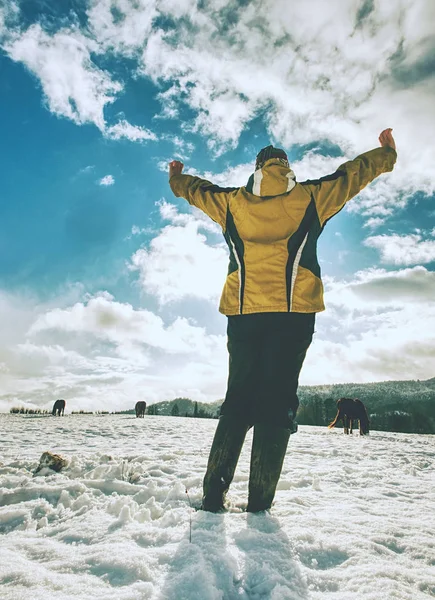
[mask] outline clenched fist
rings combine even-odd
[[[174,175],[178,175],[182,173],[184,166],[184,164],[179,161],[175,160],[174,160],[169,163],[169,179],[171,179]]]
[[[379,140],[382,147],[390,147],[396,150],[396,147],[394,139],[391,133],[393,129],[389,128],[382,131],[379,137]]]

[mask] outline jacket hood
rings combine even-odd
[[[291,168],[283,164],[276,158],[268,159],[265,164],[251,175],[246,186],[246,190],[251,194],[262,197],[269,197],[284,194],[290,192],[296,184],[295,175]]]

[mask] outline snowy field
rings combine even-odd
[[[309,600],[417,600],[435,596],[435,436],[374,432],[367,438],[345,435],[340,430],[304,426],[292,437],[271,514],[250,515],[245,513],[249,467],[250,431],[229,493],[230,511],[218,515],[193,510],[200,505],[202,480],[216,422],[209,420],[147,416],[143,419],[123,415],[50,417],[2,414],[0,418],[0,591],[1,600],[66,600],[72,599],[137,600]],[[45,450],[62,454],[69,462],[63,472],[32,476]]]

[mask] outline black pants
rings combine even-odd
[[[225,400],[221,408],[221,414],[230,415],[253,425],[257,423],[266,423],[290,428],[299,405],[297,394],[299,375],[314,332],[315,314],[289,313],[256,313],[246,315],[228,316],[228,337],[229,365],[228,387]]]

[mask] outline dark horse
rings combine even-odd
[[[347,434],[352,434],[353,430],[353,420],[359,420],[359,429],[360,435],[365,435],[369,434],[369,420],[366,409],[362,401],[358,399],[346,398],[341,398],[337,400],[338,411],[335,418],[328,426],[328,428],[333,428],[341,418],[343,423],[344,433]]]
[[[144,418],[145,413],[146,409],[146,402],[144,401],[138,401],[135,406],[136,417],[139,418]]]
[[[66,401],[62,399],[57,399],[59,400],[56,400],[53,406],[52,414],[56,416],[56,415],[59,416],[64,415],[65,405],[66,405]]]

